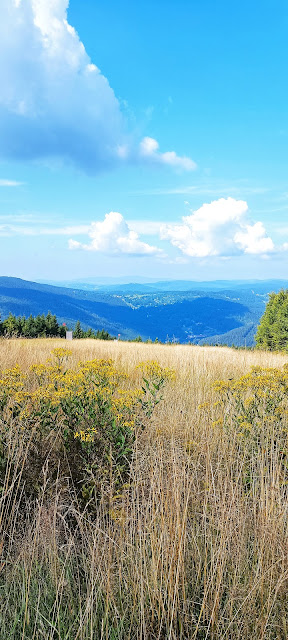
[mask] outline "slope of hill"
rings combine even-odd
[[[18,278],[0,277],[0,312],[2,318],[7,316],[10,311],[16,315],[35,315],[50,312],[56,315],[59,321],[64,321],[72,326],[79,319],[84,328],[104,329],[115,335],[120,333],[125,340],[141,335],[143,339],[176,340],[180,342],[209,343],[244,345],[252,345],[255,331],[268,299],[268,291],[277,290],[288,284],[284,281],[250,282],[228,282],[198,283],[186,281],[113,285],[103,285],[96,290],[71,288],[25,281]]]

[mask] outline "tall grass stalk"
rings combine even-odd
[[[287,484],[283,480],[283,463],[272,432],[269,451],[254,452],[251,460],[249,492],[243,481],[243,469],[247,461],[245,448],[233,432],[219,429],[213,425],[214,380],[238,377],[256,365],[281,367],[287,360],[286,355],[235,350],[226,348],[171,346],[97,342],[88,340],[72,342],[72,364],[85,359],[111,357],[131,375],[139,361],[153,359],[176,370],[176,380],[168,383],[148,429],[137,436],[129,481],[115,497],[112,490],[93,514],[79,506],[72,484],[68,495],[59,482],[52,494],[49,487],[47,467],[42,470],[42,488],[35,508],[24,499],[22,481],[25,458],[22,450],[17,457],[17,444],[11,427],[9,459],[15,462],[7,466],[4,486],[0,498],[0,638],[4,640],[165,640],[285,640],[288,636],[288,539],[287,534],[288,512]],[[63,346],[62,340],[4,341],[0,342],[1,369],[19,363],[24,369],[37,362],[44,362],[54,346]]]

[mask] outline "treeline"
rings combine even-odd
[[[11,338],[21,337],[26,338],[54,337],[65,338],[68,327],[64,324],[59,324],[55,315],[50,312],[45,316],[44,314],[35,316],[30,315],[28,318],[21,316],[16,317],[14,314],[10,313],[7,318],[0,322],[0,336]],[[114,340],[113,336],[103,329],[95,331],[90,328],[86,331],[82,329],[79,320],[75,326],[73,333],[73,338],[92,338],[104,340]]]
[[[180,344],[179,340],[173,336],[172,338],[169,338],[168,334],[165,341],[158,340],[160,339],[157,337],[153,340],[149,338],[145,340],[142,339],[141,335],[136,336],[138,337],[132,338],[127,340],[127,342],[139,342],[145,344],[154,344],[169,345],[173,345]],[[193,344],[191,343],[186,343],[189,344]]]
[[[90,338],[98,339],[103,340],[115,340],[114,336],[112,336],[106,331],[104,329],[95,331],[94,330],[90,328],[87,330],[83,330],[79,321],[77,321],[75,327],[73,331],[73,336],[75,339]]]

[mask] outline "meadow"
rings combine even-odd
[[[0,423],[0,638],[4,640],[93,640],[251,640],[285,640],[288,636],[288,493],[288,415],[286,355],[269,352],[210,347],[76,340],[67,346],[62,340],[4,340],[0,341],[0,394],[3,402]],[[101,376],[101,397],[95,409],[95,388],[84,384]],[[104,439],[106,423],[110,430],[108,450]],[[77,383],[79,402],[75,410],[74,393]],[[63,347],[71,350],[70,356],[61,355]],[[68,408],[74,418],[70,425],[67,415]],[[153,361],[152,367],[137,365]]]

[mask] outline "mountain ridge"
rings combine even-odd
[[[72,288],[24,280],[20,278],[0,276],[0,309],[1,317],[6,318],[10,311],[16,315],[34,315],[51,312],[56,315],[60,322],[64,321],[73,328],[78,319],[84,328],[103,329],[114,335],[120,334],[123,339],[132,339],[139,335],[144,339],[177,340],[184,343],[235,344],[239,346],[252,346],[254,334],[268,298],[269,291],[277,290],[288,285],[286,280],[252,281],[211,281],[207,289],[205,282],[198,283],[198,289],[194,281],[158,281],[154,283],[129,283],[121,285],[104,285],[98,290]]]

